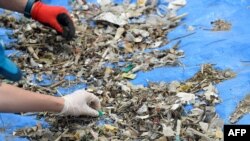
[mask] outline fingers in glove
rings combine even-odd
[[[93,94],[91,94],[91,97],[90,97],[88,105],[93,108],[97,110],[101,108],[101,106],[99,98]]]
[[[73,38],[75,34],[75,28],[73,22],[69,16],[67,15],[69,14],[63,13],[61,15],[60,13],[57,17],[57,20],[60,25],[61,25],[62,30],[61,34],[62,32],[62,36],[69,40]]]
[[[84,110],[84,115],[86,115],[94,117],[98,117],[99,115],[98,111],[92,108],[87,105],[85,108],[86,109],[82,109]]]

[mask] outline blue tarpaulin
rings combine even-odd
[[[161,81],[170,82],[174,80],[184,81],[190,78],[199,70],[201,65],[208,63],[215,64],[216,69],[231,69],[238,74],[236,77],[219,84],[217,86],[222,103],[216,106],[217,112],[221,118],[225,120],[225,124],[229,124],[229,116],[235,109],[237,105],[246,95],[250,93],[250,44],[250,28],[248,27],[250,24],[250,8],[249,10],[250,1],[244,0],[239,0],[235,1],[229,0],[187,0],[187,5],[178,12],[181,13],[188,13],[188,15],[178,27],[168,35],[169,40],[186,35],[191,34],[187,29],[188,26],[193,26],[195,29],[192,35],[181,39],[180,49],[184,50],[186,56],[180,60],[184,65],[184,67],[167,67],[157,68],[148,72],[139,72],[137,78],[131,82],[135,84],[140,84],[147,85],[147,81],[159,82]],[[6,131],[0,131],[0,139],[3,140],[9,139],[13,141],[12,132],[19,128],[34,126],[38,123],[45,123],[42,121],[37,120],[32,116],[23,116],[12,114],[0,114],[0,129],[5,127]],[[232,24],[232,29],[228,31],[213,32],[206,29],[211,29],[211,22],[220,19],[226,20]],[[61,5],[70,9],[67,0],[62,0],[58,1],[54,0],[45,0],[44,2],[54,5]],[[237,124],[249,124],[250,120],[250,115],[246,114]],[[4,39],[8,40],[5,29],[0,29],[0,33],[3,38]],[[162,49],[168,48],[176,43],[175,41],[161,48]],[[83,83],[79,88],[86,87]],[[25,139],[15,138],[18,140],[27,140]],[[122,2],[122,0],[117,0],[116,2]],[[61,91],[65,91],[63,88]],[[94,1],[89,1],[90,2],[96,2]],[[163,2],[164,0],[159,1]]]

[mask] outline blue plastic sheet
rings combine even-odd
[[[155,69],[149,72],[139,72],[137,79],[131,81],[135,84],[142,84],[146,86],[148,81],[157,82],[163,81],[168,82],[175,80],[184,81],[193,76],[200,68],[200,64],[210,63],[215,64],[216,68],[221,69],[225,69],[229,68],[233,70],[237,73],[237,77],[226,81],[217,85],[219,92],[223,102],[216,107],[218,113],[221,118],[224,119],[225,123],[228,123],[230,114],[235,110],[236,106],[246,95],[250,93],[250,86],[249,88],[250,80],[250,39],[249,41],[250,33],[249,22],[250,14],[250,8],[249,10],[250,1],[244,0],[239,0],[235,1],[229,0],[187,0],[187,5],[178,12],[183,13],[187,12],[189,15],[183,20],[182,24],[169,34],[168,37],[171,40],[191,33],[187,30],[187,26],[191,26],[195,27],[195,33],[190,36],[181,39],[181,48],[185,53],[185,58],[181,59],[181,61],[185,67],[164,67]],[[15,139],[10,135],[14,130],[28,126],[33,126],[39,122],[46,123],[36,120],[35,117],[28,117],[11,114],[0,114],[0,129],[6,126],[7,130],[4,132],[0,132],[0,140]],[[223,19],[232,23],[232,29],[228,31],[213,32],[205,29],[211,29],[211,22],[218,19]],[[70,11],[67,0],[62,0],[58,1],[54,0],[44,0],[44,2],[54,5],[59,5],[67,7]],[[71,88],[59,88],[59,92],[67,94],[70,91],[87,87],[83,84]],[[250,120],[250,115],[248,114],[241,119],[237,124],[249,124]],[[8,42],[9,40],[4,29],[0,29],[0,35]],[[174,41],[160,49],[165,49],[170,47],[178,41]],[[189,106],[185,108],[188,112],[193,106]],[[117,3],[121,3],[124,0],[116,0]],[[164,0],[160,0],[160,4],[164,4]],[[15,138],[16,140],[25,140],[27,139]],[[88,0],[88,2],[97,2],[94,0]],[[71,77],[66,78],[70,81]]]
[[[227,124],[231,113],[235,110],[236,106],[250,91],[249,83],[250,81],[249,77],[250,73],[249,68],[250,55],[249,40],[250,30],[248,26],[250,22],[248,19],[250,15],[250,11],[248,8],[250,1],[210,0],[211,1],[202,0],[197,1],[193,0],[189,0],[187,6],[180,10],[179,13],[188,12],[189,14],[183,24],[168,35],[170,40],[191,33],[187,30],[187,26],[194,26],[196,29],[194,35],[181,39],[181,48],[185,53],[185,58],[181,59],[181,62],[185,65],[184,69],[179,67],[174,68],[165,67],[156,69],[150,72],[142,73],[144,72],[139,72],[138,79],[132,81],[136,84],[141,84],[147,85],[147,80],[156,82],[163,81],[169,82],[173,80],[185,80],[189,78],[200,69],[200,64],[210,63],[215,64],[216,68],[221,69],[225,69],[229,68],[234,70],[237,74],[236,78],[229,80],[217,85],[219,92],[223,102],[216,107],[220,116],[225,122]],[[230,31],[214,32],[205,29],[211,29],[211,22],[218,19],[223,19],[232,23],[232,28]],[[239,124],[247,124],[250,120],[250,116],[248,114],[237,123]],[[162,48],[166,48],[172,45],[168,45]]]

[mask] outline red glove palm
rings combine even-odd
[[[31,15],[33,19],[38,21],[44,24],[53,28],[64,37],[67,39],[69,39],[73,38],[75,34],[75,30],[74,25],[70,17],[69,16],[68,12],[65,8],[58,6],[50,6],[42,3],[42,2],[39,1],[35,3],[34,4],[32,8]]]

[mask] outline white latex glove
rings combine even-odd
[[[73,93],[62,97],[65,100],[63,109],[62,110],[60,114],[63,115],[68,115],[77,116],[84,115],[88,116],[97,117],[99,114],[97,110],[101,108],[100,103],[100,101],[97,96],[84,90],[78,90],[74,92]]]

